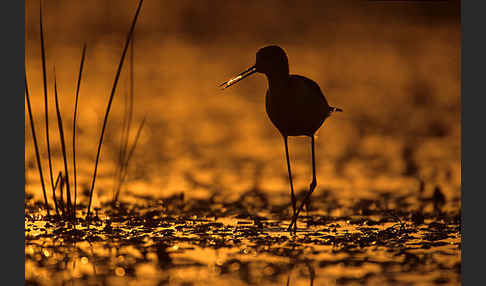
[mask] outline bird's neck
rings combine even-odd
[[[270,90],[277,90],[286,88],[288,86],[289,78],[289,74],[287,73],[273,73],[269,74],[266,74],[268,81]]]

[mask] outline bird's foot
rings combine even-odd
[[[317,184],[316,180],[313,180],[310,185],[309,190],[310,193],[312,193],[315,188],[316,188]]]

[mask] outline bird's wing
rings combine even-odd
[[[297,75],[292,75],[290,76],[291,82],[291,84],[296,86],[296,90],[302,91],[307,90],[309,90],[309,92],[302,92],[298,95],[301,96],[313,96],[318,95],[319,97],[318,98],[323,100],[323,102],[325,106],[329,106],[327,101],[318,84],[314,81],[310,79],[303,76]]]

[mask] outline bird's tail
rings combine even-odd
[[[335,112],[342,112],[344,111],[340,108],[334,107],[329,107],[329,111],[330,113]]]

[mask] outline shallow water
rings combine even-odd
[[[261,15],[243,28],[234,23],[235,34],[229,38],[196,30],[156,30],[160,25],[170,23],[177,15],[159,19],[152,2],[147,1],[135,40],[134,69],[134,110],[130,139],[133,143],[137,127],[145,116],[146,122],[129,166],[127,180],[122,186],[118,205],[109,204],[114,195],[122,128],[130,88],[128,60],[121,76],[105,136],[93,200],[95,217],[89,230],[84,219],[102,121],[124,38],[125,24],[118,23],[119,33],[101,32],[95,29],[73,34],[71,26],[55,25],[60,22],[86,23],[80,18],[67,19],[66,6],[47,4],[47,11],[57,11],[46,17],[51,140],[53,153],[53,176],[64,169],[54,108],[52,70],[55,64],[72,175],[71,143],[75,82],[81,54],[82,37],[89,37],[85,76],[81,85],[77,133],[78,222],[76,227],[46,218],[30,129],[26,113],[26,183],[25,234],[26,280],[33,285],[304,285],[460,285],[461,225],[460,25],[454,21],[425,20],[425,11],[409,8],[410,18],[404,17],[384,29],[380,21],[387,21],[388,13],[354,10],[347,22],[323,17],[313,21],[311,28],[278,34],[274,23]],[[256,50],[270,42],[280,44],[288,53],[291,72],[313,78],[320,86],[330,104],[345,110],[328,118],[318,133],[316,152],[318,186],[313,195],[310,210],[302,212],[295,236],[285,231],[292,214],[282,138],[264,113],[265,78],[258,74],[222,92],[217,85],[253,64]],[[36,15],[36,6],[27,9],[26,67],[46,184],[50,186],[43,115],[42,78]],[[292,137],[289,142],[295,188],[301,202],[311,180],[310,139]],[[170,6],[179,12],[191,5],[193,21],[211,21],[199,14],[206,8],[187,4]],[[55,212],[50,187],[48,189],[51,214]],[[239,13],[255,15],[254,5]],[[291,7],[280,7],[282,15],[290,15]],[[303,21],[297,14],[289,18],[290,23]],[[333,32],[328,38],[321,35],[331,27]],[[304,11],[312,10],[310,6],[302,5]],[[103,17],[93,12],[93,19]]]
[[[460,217],[457,212],[425,211],[430,203],[434,206],[434,199],[421,205],[424,211],[402,208],[401,212],[387,206],[415,199],[386,193],[377,201],[361,199],[348,208],[337,204],[331,205],[357,215],[330,216],[319,210],[330,206],[328,202],[337,200],[331,193],[316,196],[310,213],[301,217],[297,234],[289,234],[286,230],[288,222],[282,212],[289,204],[273,205],[269,211],[250,211],[261,209],[266,197],[259,190],[252,190],[232,202],[215,195],[211,200],[187,200],[183,194],[160,200],[134,197],[137,203],[113,205],[111,211],[102,214],[97,209],[95,218],[89,229],[81,222],[75,229],[52,222],[48,223],[40,217],[36,217],[35,206],[29,206],[26,221],[26,279],[56,285],[65,282],[74,285],[94,284],[101,285],[206,285],[213,283],[220,285],[325,285],[375,285],[379,283],[402,285],[460,284]]]

